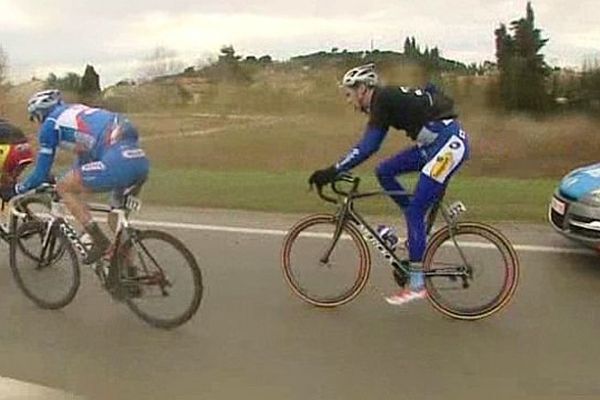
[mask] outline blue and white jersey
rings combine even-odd
[[[73,151],[79,156],[87,159],[96,160],[100,159],[105,149],[121,139],[121,126],[126,119],[118,114],[103,109],[93,108],[81,104],[61,105],[50,114],[41,127],[39,134],[40,151],[54,153],[58,147]]]
[[[118,142],[125,141],[137,144],[138,136],[137,131],[126,118],[119,114],[102,109],[93,108],[80,104],[62,104],[52,111],[43,123],[38,134],[39,149],[35,169],[21,184],[17,185],[17,192],[22,193],[38,186],[48,177],[55,157],[59,147],[73,152],[77,155],[79,164],[99,161],[108,148]]]

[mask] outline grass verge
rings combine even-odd
[[[278,173],[258,171],[212,171],[206,170],[153,168],[148,182],[142,196],[147,203],[158,205],[186,206],[291,213],[306,213],[328,210],[332,207],[320,200],[314,192],[308,192],[307,179],[309,172],[292,172]],[[540,222],[545,220],[548,201],[557,182],[551,179],[522,179],[457,176],[449,187],[447,201],[460,200],[464,202],[469,210],[465,219],[491,221],[503,221],[501,220]],[[382,197],[362,200],[355,205],[358,211],[373,215],[397,215],[398,211],[390,199]],[[361,189],[378,189],[375,177],[364,174]],[[416,175],[406,177],[403,181],[410,187],[414,186]]]

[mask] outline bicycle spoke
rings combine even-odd
[[[502,308],[510,299],[515,289],[518,276],[518,261],[510,244],[494,230],[482,224],[470,223],[457,224],[453,236],[448,229],[441,231],[433,237],[426,253],[424,264],[426,282],[429,298],[437,309],[455,318],[476,319],[490,315]],[[465,245],[465,243],[476,243],[476,246]]]
[[[370,269],[370,259],[366,245],[355,228],[348,224],[343,224],[340,228],[337,217],[324,215],[316,215],[305,219],[292,228],[284,241],[282,264],[286,280],[294,292],[305,301],[317,306],[332,307],[346,303],[358,295],[366,283]]]

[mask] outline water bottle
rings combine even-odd
[[[399,240],[395,228],[384,225],[379,225],[377,228],[377,232],[379,236],[387,245],[392,251],[395,251],[399,242]]]

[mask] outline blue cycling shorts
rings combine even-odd
[[[90,162],[74,168],[81,177],[84,187],[94,192],[122,191],[146,179],[149,171],[149,162],[143,150],[138,147],[137,142],[120,142],[108,148],[99,161]]]

